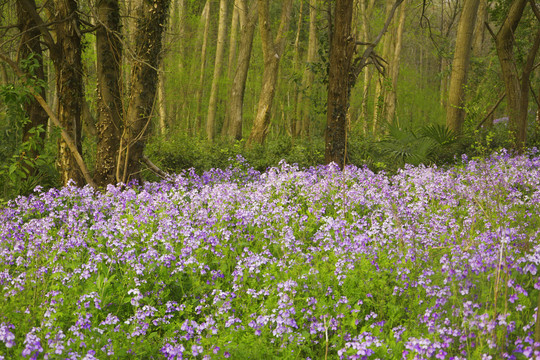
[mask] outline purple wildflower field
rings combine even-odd
[[[158,183],[110,187],[100,192],[89,187],[36,190],[32,196],[20,197],[0,209],[0,359],[223,359],[540,359],[540,343],[535,348],[535,323],[540,287],[540,216],[540,155],[535,151],[516,157],[503,151],[483,160],[466,160],[452,168],[407,167],[392,176],[349,165],[343,172],[333,165],[302,169],[284,163],[261,174],[240,161],[240,166],[197,175],[191,170]]]

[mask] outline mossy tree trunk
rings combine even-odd
[[[116,178],[125,183],[131,180],[140,178],[141,162],[150,124],[152,111],[156,95],[158,76],[157,70],[161,59],[162,39],[165,24],[169,11],[169,0],[142,1],[137,11],[138,18],[135,39],[135,57],[131,66],[131,85],[129,103],[126,113],[124,131],[121,137],[119,163]]]
[[[121,85],[122,43],[120,37],[120,14],[118,0],[98,0],[97,5],[97,22],[99,27],[96,32],[97,72],[97,121],[98,140],[96,152],[94,179],[98,185],[103,186],[117,183],[116,170],[120,139],[123,129],[123,110],[121,94]]]
[[[347,115],[349,103],[352,58],[355,50],[355,43],[351,36],[351,28],[353,8],[353,0],[336,0],[333,31],[330,52],[329,76],[327,106],[327,123],[325,135],[325,163],[335,162],[342,169],[346,161],[347,125]]]

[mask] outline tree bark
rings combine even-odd
[[[335,162],[342,169],[345,163],[347,135],[346,130],[347,125],[346,122],[349,103],[349,97],[351,74],[351,67],[352,57],[354,53],[355,45],[354,41],[351,37],[351,29],[353,0],[336,0],[333,33],[330,50],[329,80],[328,87],[327,110],[327,123],[325,135],[325,163]]]
[[[200,70],[199,83],[196,94],[197,102],[196,116],[194,128],[194,133],[197,134],[199,133],[201,126],[201,122],[202,116],[201,112],[203,93],[205,75],[206,65],[206,57],[208,38],[210,23],[210,0],[207,0],[203,9],[201,16],[201,21],[200,25],[203,26],[201,50],[201,57]]]
[[[309,9],[310,13],[309,18],[309,27],[308,46],[306,63],[307,61],[308,68],[304,69],[302,81],[302,90],[307,93],[311,94],[314,81],[314,73],[312,66],[317,60],[317,12],[318,0],[309,0]],[[309,100],[306,102],[302,96],[302,101],[300,101],[301,110],[301,114],[300,118],[301,120],[300,137],[308,137],[310,134],[310,110],[312,106]]]
[[[83,72],[81,58],[82,51],[81,36],[77,4],[76,0],[54,0],[55,9],[56,33],[56,50],[51,52],[56,73],[56,84],[58,96],[58,117],[62,126],[75,142],[78,152],[82,154],[81,130],[82,130],[81,114],[83,98],[83,81],[82,76]],[[60,138],[58,148],[61,181],[65,186],[71,178],[78,187],[84,185],[84,178],[69,147],[64,140]]]
[[[386,89],[385,79],[388,74],[379,73],[374,96],[373,123],[373,134],[376,134],[380,124],[381,120],[385,118],[385,99],[387,90]],[[393,44],[395,34],[392,33],[385,37],[383,43],[382,58],[391,63],[392,44]],[[394,0],[387,0],[385,13],[387,18],[389,16],[394,2]],[[390,26],[393,26],[393,21]]]
[[[120,139],[123,129],[123,110],[121,92],[121,83],[122,43],[120,38],[120,13],[118,0],[98,0],[97,5],[97,19],[99,27],[96,32],[97,78],[97,113],[98,121],[97,125],[98,137],[94,178],[95,182],[100,186],[116,183],[116,170]]]
[[[405,21],[406,7],[406,0],[403,1],[400,10],[400,15],[395,36],[394,51],[389,66],[389,75],[391,83],[391,87],[387,89],[384,104],[384,111],[386,123],[393,123],[395,117],[397,96],[397,84],[399,73],[399,69],[401,56],[402,42]]]
[[[285,49],[286,37],[290,22],[290,16],[292,5],[292,0],[283,0],[281,16],[279,28],[275,40],[272,38],[272,34],[270,26],[269,9],[269,0],[258,0],[259,22],[259,26],[261,35],[264,61],[263,83],[259,98],[256,116],[254,121],[254,125],[247,142],[248,147],[256,142],[262,144],[265,140],[269,129],[272,106],[275,93],[278,74],[280,60]]]
[[[293,63],[294,71],[292,89],[293,89],[294,109],[292,112],[293,116],[287,116],[290,131],[293,138],[295,138],[300,134],[301,124],[300,104],[302,100],[302,92],[296,78],[300,71],[300,59],[301,55],[300,46],[300,36],[303,18],[303,1],[301,1],[300,6],[293,50]],[[289,99],[289,94],[286,95]]]
[[[253,39],[257,20],[258,10],[258,2],[254,0],[250,3],[248,8],[244,7],[245,11],[249,11],[242,31],[239,47],[238,62],[230,92],[228,114],[229,121],[228,136],[237,140],[242,140],[242,127],[243,123],[242,119],[243,101],[245,92],[245,88],[249,67],[252,50]]]
[[[467,76],[471,52],[471,48],[474,28],[479,6],[480,0],[465,0],[458,26],[455,50],[450,80],[446,120],[446,126],[457,134],[461,133],[464,121],[465,113],[463,108],[464,104],[465,87],[467,80]]]
[[[364,77],[362,99],[360,114],[360,118],[363,122],[363,133],[367,135],[368,129],[368,99],[370,90],[371,82],[373,75],[371,67],[366,67],[364,71]],[[359,2],[361,18],[361,34],[363,42],[367,42],[370,37],[369,24],[369,19],[371,18],[373,11],[374,0],[361,0],[357,2]]]
[[[140,178],[140,167],[146,140],[146,133],[150,124],[152,108],[156,97],[156,90],[158,79],[157,71],[161,59],[162,39],[165,24],[169,11],[169,0],[155,0],[151,2],[143,1],[137,11],[138,19],[135,37],[135,56],[131,69],[131,88],[128,108],[126,113],[125,126],[121,141],[120,148],[119,164],[116,178],[123,183]]]
[[[206,128],[207,137],[210,142],[214,141],[215,134],[217,105],[217,101],[219,88],[219,83],[221,76],[223,65],[225,43],[227,12],[227,0],[220,0],[219,22],[218,29],[218,34],[214,70],[208,109]]]
[[[518,71],[514,57],[513,50],[515,38],[514,34],[521,19],[527,0],[514,0],[511,5],[507,15],[499,31],[495,37],[496,48],[502,72],[502,76],[505,84],[510,130],[514,138],[514,147],[517,151],[522,152],[525,146],[527,121],[527,112],[529,88],[529,78],[534,64],[534,60],[539,47],[540,37],[540,31],[537,33],[535,41],[529,52],[526,64],[523,67],[522,74],[520,83]]]
[[[227,78],[232,80],[233,72],[236,62],[237,40],[239,25],[239,13],[245,11],[242,7],[245,5],[241,4],[246,2],[242,0],[234,0],[233,12],[231,22],[230,38],[228,59]]]

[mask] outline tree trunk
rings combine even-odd
[[[119,162],[117,177],[121,182],[125,183],[131,180],[140,178],[140,166],[146,141],[146,133],[150,123],[152,110],[155,98],[158,79],[157,71],[161,57],[162,39],[165,24],[169,11],[169,0],[156,0],[149,2],[143,1],[137,11],[138,19],[135,37],[135,56],[131,69],[131,91],[125,121],[126,125],[121,140]]]
[[[229,48],[228,63],[227,74],[227,78],[232,80],[233,72],[236,62],[237,39],[239,24],[239,11],[245,11],[241,8],[243,7],[242,3],[245,3],[245,1],[239,0],[235,0],[234,4],[233,13],[231,21],[230,39]]]
[[[231,23],[229,50],[227,74],[227,78],[231,83],[235,80],[233,79],[234,73],[234,68],[236,64],[237,38],[239,30],[239,25],[241,30],[245,22],[245,16],[244,12],[245,0],[235,0],[234,2]],[[230,118],[228,115],[230,103],[228,102],[226,106],[226,113],[223,124],[221,130],[221,137],[227,137],[230,126]],[[242,13],[243,18],[242,23],[240,23],[240,13]]]
[[[62,126],[75,142],[78,152],[82,154],[81,132],[82,128],[81,115],[83,96],[82,66],[81,57],[82,50],[81,37],[77,4],[76,0],[54,0],[55,9],[56,33],[57,44],[56,51],[51,52],[56,73],[56,86],[59,97],[58,101],[58,117]],[[84,185],[84,178],[69,147],[64,140],[60,138],[58,148],[61,181],[65,186],[71,178],[78,187]]]
[[[385,101],[384,101],[386,94],[386,76],[388,75],[388,71],[384,74],[378,74],[378,81],[376,82],[376,86],[374,100],[373,127],[373,134],[376,134],[378,129],[380,125],[381,119],[385,119]],[[394,36],[393,32],[385,37],[383,44],[382,57],[384,60],[390,63],[392,62],[390,58],[392,53],[392,45],[394,40]],[[387,0],[385,13],[387,18],[388,17],[393,6],[394,0]],[[393,22],[391,24],[390,26],[393,26]]]
[[[507,15],[500,29],[495,38],[496,47],[499,60],[505,85],[510,129],[514,138],[514,147],[517,151],[522,152],[525,146],[527,121],[527,112],[530,74],[534,65],[534,60],[539,47],[540,37],[540,29],[537,34],[535,42],[529,52],[527,61],[523,68],[521,83],[520,82],[518,71],[514,57],[513,50],[515,38],[514,34],[520,21],[527,2],[526,0],[514,0],[511,5]]]
[[[265,140],[269,129],[273,99],[275,94],[277,80],[279,67],[279,63],[284,51],[286,41],[286,37],[290,22],[290,15],[292,7],[292,0],[283,0],[282,5],[282,10],[279,28],[275,40],[272,37],[269,14],[269,0],[258,0],[259,4],[258,8],[259,14],[259,25],[261,34],[264,62],[263,83],[259,98],[256,116],[254,121],[254,125],[249,137],[246,145],[249,147],[255,142],[262,144]]]
[[[163,137],[165,137],[167,130],[167,110],[165,94],[165,70],[162,64],[158,77],[157,97],[158,101],[157,103],[158,107],[159,123],[159,134]]]
[[[479,57],[485,55],[484,51],[486,22],[487,22],[489,17],[487,0],[480,0],[478,11],[477,19],[474,31],[474,35],[472,47],[473,47],[473,54]]]
[[[296,78],[300,71],[300,35],[302,26],[303,14],[303,1],[301,1],[300,6],[295,39],[293,50],[293,63],[294,73],[292,81],[294,108],[292,112],[293,116],[287,116],[287,121],[292,137],[296,138],[299,134],[301,127],[301,117],[299,104],[302,100],[302,94],[297,81]],[[289,94],[287,94],[287,98],[290,99]]]
[[[351,41],[351,29],[353,0],[336,0],[333,33],[330,50],[330,55],[327,109],[327,123],[325,135],[325,163],[335,162],[342,169],[346,162],[347,125],[346,122],[349,104],[349,100],[351,63],[355,45],[354,41]]]
[[[242,29],[241,37],[239,47],[238,62],[230,92],[228,113],[229,123],[228,136],[237,140],[242,140],[242,127],[243,123],[242,119],[243,101],[245,92],[245,88],[249,67],[252,50],[252,46],[255,28],[257,20],[258,10],[258,2],[254,0],[250,3],[248,8],[244,7],[244,11],[248,11],[244,27]]]
[[[201,126],[201,122],[202,116],[201,112],[203,93],[205,75],[206,63],[207,60],[206,57],[208,38],[210,23],[210,0],[207,0],[202,12],[201,19],[201,26],[203,26],[203,35],[201,47],[201,57],[200,72],[199,83],[196,96],[197,102],[196,116],[194,128],[194,133],[197,134],[199,133]]]
[[[36,28],[37,24],[24,8],[17,1],[17,18],[21,35],[19,57],[19,61],[28,59],[32,56],[33,60],[37,62],[37,66],[33,69],[32,73],[27,72],[28,76],[37,81],[46,83],[46,79],[43,62],[43,54],[40,42],[40,31]],[[43,131],[39,135],[40,149],[32,150],[30,154],[26,154],[31,158],[34,159],[38,156],[46,136],[48,116],[36,99],[32,98],[23,105],[25,111],[28,117],[28,121],[23,128],[23,142],[29,141],[34,134],[29,130],[41,127]],[[45,85],[39,89],[39,93],[44,99],[46,98]],[[34,173],[35,169],[27,167],[30,176]],[[36,7],[35,0],[29,0],[34,8]],[[7,73],[4,77],[7,81]],[[5,74],[5,67],[1,67],[3,68]]]
[[[397,28],[395,35],[395,39],[394,50],[391,61],[389,65],[389,75],[391,83],[391,87],[386,92],[384,108],[385,119],[387,124],[393,123],[395,117],[397,96],[396,97],[397,89],[397,84],[399,73],[399,68],[401,56],[402,42],[406,10],[406,0],[402,4],[400,10],[400,15]]]
[[[317,12],[318,0],[309,0],[309,9],[310,13],[307,57],[306,61],[309,68],[304,68],[302,83],[302,91],[311,94],[314,81],[314,73],[312,66],[317,60]],[[305,101],[302,96],[302,101],[300,101],[301,111],[301,122],[300,137],[308,137],[310,133],[310,110],[312,106],[308,96],[308,101]]]
[[[364,69],[364,76],[363,87],[362,100],[360,114],[360,118],[363,122],[363,132],[365,136],[368,131],[368,102],[369,92],[373,75],[372,70],[369,66]],[[361,40],[364,42],[368,42],[368,39],[370,39],[369,20],[371,18],[373,11],[374,0],[360,0],[359,2],[361,18],[360,28],[361,30]]]
[[[474,28],[480,0],[465,0],[458,26],[454,58],[452,64],[452,70],[450,79],[448,105],[447,104],[446,126],[457,134],[461,133],[464,121],[465,113],[463,108],[464,104],[465,87],[467,80],[467,75],[471,53],[471,48]]]
[[[96,32],[97,72],[97,119],[98,140],[96,152],[96,161],[94,179],[99,186],[116,183],[116,170],[120,139],[123,129],[123,110],[121,92],[121,83],[122,43],[120,39],[120,13],[118,0],[99,0],[97,4],[97,19],[99,27]]]
[[[210,142],[214,141],[216,122],[217,102],[219,87],[219,83],[222,71],[224,55],[225,43],[227,12],[227,0],[220,0],[219,22],[218,29],[218,33],[216,53],[215,60],[214,73],[211,88],[208,110],[206,128],[207,137]]]

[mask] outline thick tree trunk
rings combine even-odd
[[[140,166],[146,141],[146,133],[150,123],[150,118],[155,98],[158,79],[157,71],[161,57],[162,39],[165,23],[167,19],[169,6],[169,0],[155,0],[151,2],[143,1],[136,12],[139,18],[135,38],[135,57],[133,61],[131,75],[131,91],[125,121],[125,128],[122,136],[117,177],[120,181],[125,183],[131,180],[140,178]]]
[[[355,45],[354,41],[351,41],[351,29],[353,0],[336,0],[333,33],[330,51],[329,80],[328,87],[327,114],[327,123],[325,135],[325,163],[335,162],[342,169],[346,162],[347,125],[346,123],[349,100],[351,63]]]
[[[258,2],[254,0],[250,3],[248,8],[244,7],[248,13],[241,35],[238,58],[237,68],[234,77],[230,92],[228,113],[229,123],[228,136],[237,140],[242,140],[242,127],[243,123],[242,119],[243,103],[245,89],[252,49],[253,40],[258,13]]]
[[[290,15],[292,7],[292,0],[283,0],[282,5],[282,10],[279,28],[275,40],[272,39],[272,35],[270,27],[269,8],[269,0],[259,0],[259,4],[258,8],[259,14],[259,24],[261,35],[264,61],[263,84],[259,98],[256,116],[254,121],[254,125],[247,142],[246,146],[251,146],[254,142],[262,144],[265,140],[269,129],[272,106],[273,100],[275,93],[279,67],[279,63],[284,51],[286,40],[286,36],[290,22]]]
[[[219,22],[217,44],[214,69],[214,73],[212,82],[207,116],[206,129],[207,137],[210,142],[214,140],[216,124],[217,101],[219,88],[219,83],[221,76],[223,65],[225,42],[226,29],[227,11],[227,0],[220,0]]]
[[[537,35],[535,42],[529,52],[527,61],[523,68],[521,84],[513,53],[514,41],[515,41],[514,34],[520,21],[527,2],[526,0],[513,0],[506,18],[495,38],[496,47],[505,86],[510,129],[513,134],[514,148],[520,152],[524,150],[526,138],[527,118],[527,111],[529,87],[529,79],[534,63],[534,59],[538,50],[540,39],[540,29]]]
[[[461,133],[464,121],[465,113],[463,108],[464,104],[465,87],[467,80],[467,76],[471,52],[471,48],[474,28],[479,6],[480,0],[465,0],[458,26],[454,58],[452,64],[452,70],[450,79],[448,105],[447,104],[446,126],[456,133]]]
[[[120,139],[123,129],[123,112],[121,92],[121,83],[122,43],[120,39],[120,14],[118,0],[100,0],[97,4],[97,19],[99,27],[96,32],[97,72],[97,113],[98,121],[97,125],[98,137],[94,178],[95,182],[101,186],[116,183],[116,170]]]
[[[59,97],[58,101],[58,117],[62,126],[75,142],[78,152],[82,154],[81,132],[82,128],[81,116],[83,97],[83,90],[81,52],[82,52],[81,37],[77,4],[76,0],[54,0],[55,7],[56,33],[57,44],[56,51],[52,53],[56,74],[56,86]],[[79,186],[85,185],[83,176],[70,149],[62,138],[59,142],[59,159],[61,180],[64,185],[71,179]]]
[[[24,8],[17,1],[17,18],[21,35],[19,56],[19,60],[27,60],[31,55],[37,64],[32,73],[26,73],[35,80],[46,83],[46,79],[43,62],[43,54],[40,42],[40,31],[36,28],[37,24]],[[44,130],[39,134],[40,138],[39,143],[45,141],[48,119],[48,115],[36,99],[32,99],[24,103],[23,107],[28,117],[28,121],[23,128],[23,142],[29,141],[34,134],[30,132],[31,129],[40,127]],[[39,154],[40,150],[34,151],[27,155],[35,159]],[[46,98],[45,87],[42,87],[38,92],[44,99]],[[29,0],[34,9],[36,5],[34,0]],[[28,170],[31,176],[35,170],[29,167]],[[7,81],[7,73],[4,77]],[[5,74],[5,67],[1,67],[3,68]]]

